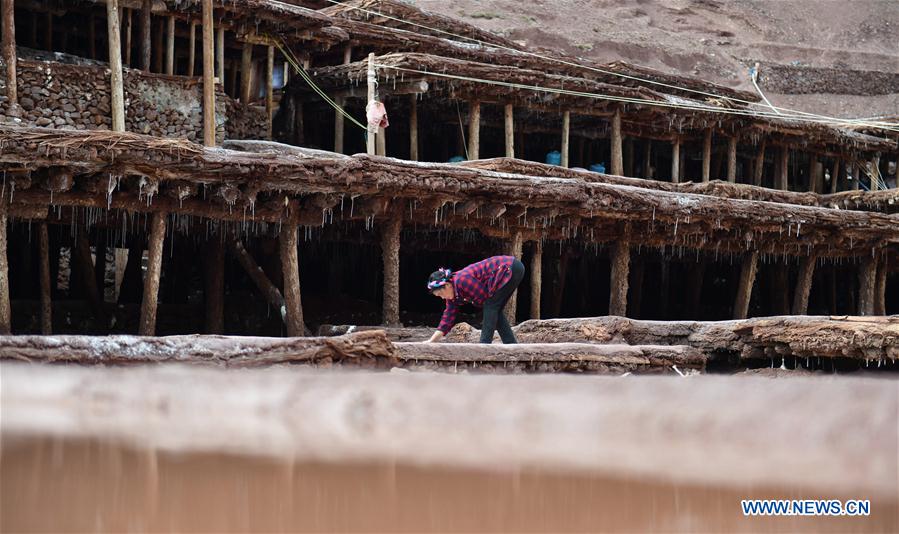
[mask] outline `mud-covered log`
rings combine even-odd
[[[817,261],[817,257],[814,255],[801,258],[799,268],[799,272],[793,300],[792,311],[792,315],[803,315],[807,314],[809,296],[811,290],[814,272]]]
[[[287,224],[282,229],[279,235],[279,248],[283,277],[283,293],[285,300],[287,335],[291,337],[302,336],[305,331],[302,306],[298,256],[298,242],[297,227],[292,224]]]
[[[257,367],[288,363],[326,363],[336,361],[358,364],[363,359],[372,364],[380,362],[386,366],[393,362],[396,351],[382,331],[367,331],[337,337],[289,338],[240,337],[207,335],[166,336],[162,337],[120,336],[95,337],[91,336],[0,336],[0,359],[50,363],[59,362],[86,364],[108,364],[113,365],[155,363],[174,363],[206,364],[228,367]]]
[[[148,262],[144,284],[140,312],[139,334],[147,336],[155,334],[156,317],[158,302],[158,295],[162,264],[163,243],[165,235],[166,223],[166,213],[156,212],[152,216],[148,244]]]
[[[875,296],[877,269],[878,261],[874,258],[866,257],[858,267],[858,315],[869,316],[874,315],[875,309]]]

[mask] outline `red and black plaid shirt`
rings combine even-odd
[[[438,328],[444,335],[448,334],[454,325],[459,311],[459,307],[466,303],[470,303],[477,307],[483,307],[484,301],[494,294],[513,277],[511,269],[515,256],[494,256],[468,266],[453,274],[451,280],[453,284],[455,296],[453,300],[447,300],[445,309]]]

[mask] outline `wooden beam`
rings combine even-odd
[[[146,336],[155,336],[159,286],[162,264],[162,257],[167,214],[163,212],[156,212],[152,214],[148,246],[148,262],[144,285],[140,312],[139,335]]]
[[[569,154],[570,148],[569,142],[570,120],[570,112],[567,110],[563,112],[561,147],[561,166],[567,168],[569,167]]]
[[[188,50],[188,61],[187,76],[193,77],[195,74],[196,52],[196,31],[197,23],[195,20],[191,20],[189,25]]]
[[[39,268],[40,282],[41,322],[41,332],[44,336],[52,334],[52,311],[50,273],[48,227],[46,222],[41,222],[39,226],[39,240],[40,262]]]
[[[305,332],[302,307],[298,259],[298,243],[297,226],[291,222],[286,222],[282,227],[279,236],[279,245],[284,285],[283,292],[285,301],[287,336],[292,337],[304,336]]]
[[[14,0],[2,0],[2,50],[4,61],[6,65],[6,91],[8,106],[8,113],[12,116],[18,116],[21,112],[19,105],[17,86],[17,59],[15,33],[14,6]]]
[[[107,0],[106,4],[107,14],[108,51],[109,61],[111,97],[112,130],[118,132],[125,132],[125,119],[121,47],[118,0]]]
[[[704,133],[702,153],[702,182],[706,183],[710,181],[711,146],[712,146],[712,129],[706,129]]]
[[[368,57],[367,72],[367,95],[366,110],[375,102],[376,94],[376,76],[374,64],[374,53],[369,53]],[[368,155],[374,155],[376,151],[376,139],[377,127],[369,121],[367,125],[366,148]]]
[[[672,144],[672,151],[671,158],[672,156],[671,171],[671,181],[674,183],[680,183],[680,164],[681,142],[680,138],[677,138]]]
[[[174,68],[175,60],[174,56],[175,40],[175,18],[172,14],[167,17],[167,38],[166,49],[165,72],[168,75],[174,75]]]
[[[209,147],[216,146],[215,96],[214,73],[214,45],[213,41],[214,29],[212,0],[202,0],[203,48],[203,125],[204,145]]]
[[[508,244],[509,249],[508,250],[509,255],[513,256],[517,259],[521,261],[523,253],[523,237],[520,231],[513,232],[511,240]],[[514,325],[516,322],[517,308],[517,288],[509,299],[504,311],[507,319],[510,325]]]
[[[621,130],[621,115],[620,108],[616,108],[611,120],[611,174],[619,176],[623,175],[622,137]]]
[[[414,94],[409,95],[410,101],[410,117],[409,121],[410,139],[410,160],[415,161],[419,161],[418,113],[417,100],[418,96]]]
[[[468,144],[468,160],[475,160],[479,159],[480,134],[480,126],[481,106],[479,100],[472,100],[469,104]]]
[[[514,127],[514,110],[513,105],[508,103],[504,105],[504,126],[505,148],[505,156],[509,158],[515,158]]]
[[[609,310],[608,314],[611,315],[625,317],[627,314],[627,302],[629,279],[630,249],[630,244],[626,231],[615,243],[612,247],[610,293]]]
[[[225,247],[222,241],[223,237],[218,234],[213,234],[206,244],[204,254],[205,273],[204,280],[204,291],[205,313],[204,319],[205,333],[210,334],[224,334],[224,302],[225,290],[224,286],[225,272]]]
[[[761,186],[762,184],[764,173],[764,165],[766,145],[766,139],[763,137],[759,145],[755,161],[753,181],[753,185],[757,186]]]
[[[737,137],[735,136],[728,137],[727,181],[731,183],[736,183],[737,157]]]
[[[792,307],[792,315],[806,315],[808,310],[808,302],[813,280],[813,276],[817,261],[817,255],[813,254],[812,255],[803,257],[800,261],[799,270]]]
[[[344,150],[344,130],[345,120],[343,114],[338,109],[334,109],[334,152],[343,154]],[[334,98],[335,104],[340,108],[344,107],[345,102],[343,98],[338,96]]]
[[[396,326],[401,324],[399,314],[399,266],[400,236],[402,219],[400,214],[396,213],[387,218],[381,230],[381,242],[383,266],[383,296],[382,323],[386,326]]]
[[[745,256],[742,263],[739,283],[733,311],[733,319],[745,319],[747,318],[753,287],[757,272],[759,253],[756,251],[752,251]]]
[[[875,294],[877,271],[877,260],[867,255],[858,268],[858,315],[867,316],[874,315],[875,311]]]
[[[11,333],[10,281],[9,278],[7,246],[8,206],[6,194],[0,200],[0,335],[7,335]]]
[[[534,242],[534,250],[530,264],[531,296],[530,315],[530,319],[540,319],[541,312],[542,284],[542,268],[543,242],[539,240]]]

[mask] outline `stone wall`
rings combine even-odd
[[[109,70],[103,65],[74,65],[43,61],[19,60],[17,68],[19,99],[22,110],[21,120],[23,124],[54,128],[89,129],[109,129],[111,125]],[[128,131],[156,136],[185,138],[198,142],[202,142],[202,84],[199,78],[145,73],[139,70],[125,69],[123,75],[126,127]],[[266,132],[264,109],[252,106],[242,106],[226,95],[217,86],[216,107],[217,141],[221,142],[225,138],[264,138]],[[8,105],[5,88],[5,64],[0,63],[0,95],[0,120],[7,120]]]
[[[847,69],[823,68],[777,64],[761,62],[760,66],[759,83],[765,90],[783,94],[813,94],[820,93],[871,96],[891,94],[899,92],[899,73],[876,71],[863,71]]]

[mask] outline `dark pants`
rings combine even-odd
[[[505,316],[503,310],[513,293],[520,283],[524,275],[525,267],[517,258],[511,266],[512,275],[509,281],[496,291],[496,293],[484,301],[483,310],[483,322],[480,343],[493,343],[494,330],[498,332],[501,339],[505,344],[518,343]]]

